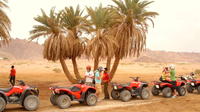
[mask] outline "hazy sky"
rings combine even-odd
[[[200,33],[200,0],[156,0],[151,6],[150,4],[149,10],[156,11],[160,14],[155,20],[155,27],[150,29],[148,35],[147,44],[147,48],[155,50],[179,51],[200,52],[200,37],[199,39]],[[48,12],[51,7],[56,7],[58,10],[63,8],[66,6],[75,6],[79,4],[83,9],[86,6],[97,6],[100,2],[104,5],[112,4],[111,0],[9,0],[9,4],[10,9],[8,10],[8,14],[11,19],[12,23],[12,31],[11,33],[12,37],[17,38],[27,39],[29,36],[29,32],[34,24],[38,24],[32,18],[42,13],[40,11],[41,8]]]

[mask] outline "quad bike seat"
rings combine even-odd
[[[12,88],[13,87],[9,88],[0,88],[0,91],[5,92],[9,92]]]
[[[77,92],[81,90],[79,87],[74,86],[72,87],[71,88],[72,93],[73,92]]]

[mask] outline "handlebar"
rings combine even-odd
[[[134,81],[138,81],[140,77],[128,77],[130,78],[134,80]]]

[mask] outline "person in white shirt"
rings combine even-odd
[[[90,86],[94,86],[93,82],[94,78],[94,74],[92,70],[91,71],[91,66],[87,66],[86,69],[87,70],[85,74],[85,84]]]

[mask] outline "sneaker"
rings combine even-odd
[[[176,98],[175,94],[174,96],[170,97],[172,98]]]

